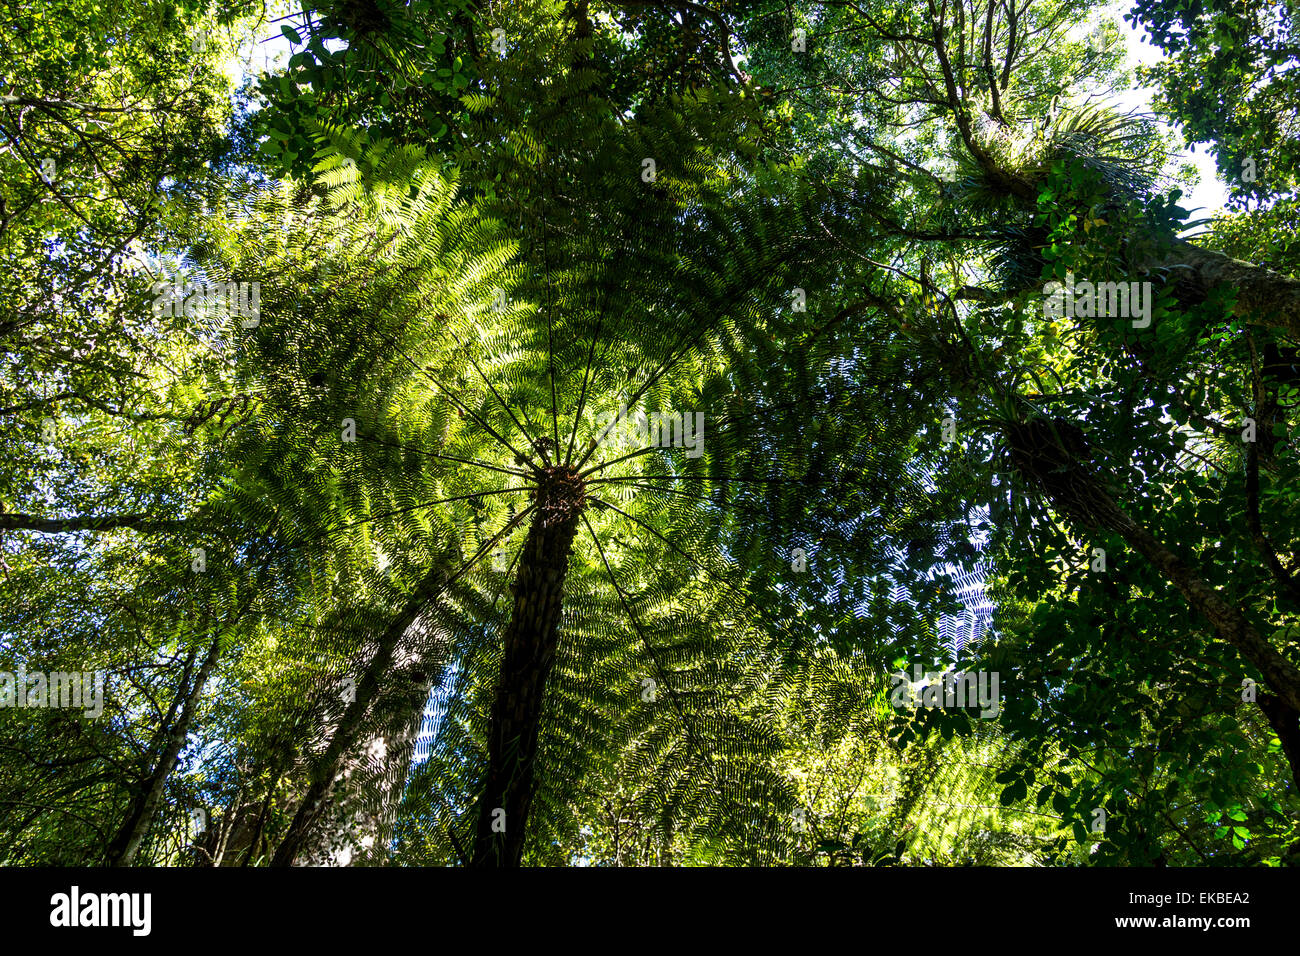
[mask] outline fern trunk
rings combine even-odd
[[[512,616],[504,636],[502,662],[492,708],[489,735],[489,765],[481,799],[471,863],[472,867],[518,866],[522,857],[528,816],[533,796],[534,769],[546,683],[556,658],[565,577],[583,502],[581,481],[569,471],[556,469],[539,485],[537,508],[520,556],[515,584]]]

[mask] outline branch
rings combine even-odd
[[[703,14],[714,22],[719,30],[725,68],[732,78],[743,84],[744,79],[736,68],[730,49],[731,30],[722,14],[703,5],[685,0],[608,0],[612,6],[645,6],[668,11],[690,10]]]
[[[187,523],[181,519],[156,519],[147,514],[133,514],[71,517],[67,518],[45,518],[24,514],[0,514],[0,531],[12,530],[51,534],[85,531],[111,530],[129,528],[147,532],[177,530]]]

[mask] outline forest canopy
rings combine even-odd
[[[0,10],[0,839],[2,866],[1289,866],[1300,862],[1300,160],[1293,4],[1237,0],[958,0],[326,0],[13,0]],[[1210,155],[1227,204],[1202,216],[1189,148]]]

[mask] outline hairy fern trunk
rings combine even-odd
[[[512,615],[504,636],[502,661],[491,714],[487,775],[480,800],[476,835],[470,864],[477,867],[517,866],[521,861],[533,792],[534,768],[546,683],[556,657],[564,585],[571,550],[583,506],[582,483],[570,469],[551,468],[539,484],[535,512],[519,560]]]

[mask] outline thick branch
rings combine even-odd
[[[1204,294],[1220,284],[1231,286],[1238,291],[1236,312],[1252,322],[1282,331],[1293,340],[1300,341],[1300,281],[1267,268],[1250,263],[1180,240],[1170,254],[1159,263],[1160,267],[1172,270],[1180,282],[1196,289]]]
[[[175,530],[185,525],[183,520],[156,519],[147,514],[102,515],[98,516],[79,516],[68,518],[45,518],[24,514],[0,514],[0,531],[11,530],[53,534],[83,531],[97,531],[127,528],[145,531]]]

